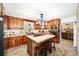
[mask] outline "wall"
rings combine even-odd
[[[77,20],[76,16],[72,16],[74,17],[70,17],[62,19],[61,20],[61,25],[64,23],[72,22],[73,24],[74,30],[73,31],[74,35],[73,38],[74,38],[73,42],[73,46],[76,47],[77,47],[77,26],[76,22]]]
[[[76,16],[72,16],[74,17],[70,17],[61,19],[61,23],[63,23],[72,22],[77,21]]]
[[[77,26],[78,32],[77,30],[78,34],[77,40],[78,39],[77,45],[78,51],[78,56],[79,54],[79,2],[78,5],[77,8],[78,6],[77,11],[78,9],[77,13],[77,17],[78,21],[77,19],[78,23],[77,21]]]

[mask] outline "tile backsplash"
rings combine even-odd
[[[11,29],[13,30],[4,30],[4,34],[5,36],[10,35],[15,35],[22,34],[26,34],[27,31],[23,30]],[[34,30],[30,32],[36,33],[39,33],[39,30]],[[44,32],[48,32],[50,30],[44,30]]]
[[[4,35],[12,35],[19,34],[23,34],[25,32],[22,30],[13,29],[11,30],[4,30]]]

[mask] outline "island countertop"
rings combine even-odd
[[[55,35],[51,35],[47,34],[48,35],[44,35],[35,37],[31,35],[28,35],[27,37],[36,43],[40,43],[50,39],[55,37]]]

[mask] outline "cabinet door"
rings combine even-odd
[[[6,49],[13,47],[13,42],[10,36],[9,38],[5,38],[4,42],[5,48]]]
[[[26,36],[19,36],[19,45],[21,45],[26,44],[27,40],[26,41]]]
[[[22,45],[22,40],[23,40],[22,36],[19,36],[19,43],[17,44]]]
[[[28,39],[27,42],[27,51],[30,56],[32,55],[33,49],[34,48],[31,40]]]
[[[34,24],[35,29],[40,29],[41,25],[40,27],[40,24]]]
[[[22,44],[26,44],[27,43],[27,39],[26,36],[23,36],[22,40]]]
[[[17,28],[19,29],[23,29],[23,19],[18,18],[17,21]]]
[[[5,17],[4,22],[4,28],[7,29],[7,28],[10,29],[23,29],[23,19],[11,16],[5,16],[4,19]]]
[[[18,37],[19,36],[15,37],[11,37],[10,40],[10,46],[11,48],[14,47],[18,46],[18,39],[19,41]]]
[[[4,43],[5,50],[6,49],[10,48],[9,47],[9,42],[7,38],[5,38]]]
[[[14,38],[13,37],[9,37],[8,39],[9,47],[10,48],[14,47]]]
[[[9,44],[8,48],[11,48],[17,46],[17,44],[16,37],[10,37],[6,40],[8,40],[8,46]]]
[[[9,25],[9,29],[16,29],[17,28],[17,24],[16,19],[17,18],[9,16],[9,23],[8,21]]]
[[[4,16],[4,29],[8,29],[8,16]]]
[[[14,47],[15,47],[19,45],[19,37],[17,36],[18,37],[14,37]]]

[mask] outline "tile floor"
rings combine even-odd
[[[52,50],[52,53],[50,55],[48,52],[48,56],[76,56],[77,54],[76,50],[77,52],[77,50],[73,48],[73,41],[71,40],[65,39],[61,39],[59,44],[56,44],[56,50]],[[25,45],[27,44],[16,47],[5,50],[5,56],[29,56],[27,52],[27,45]]]

